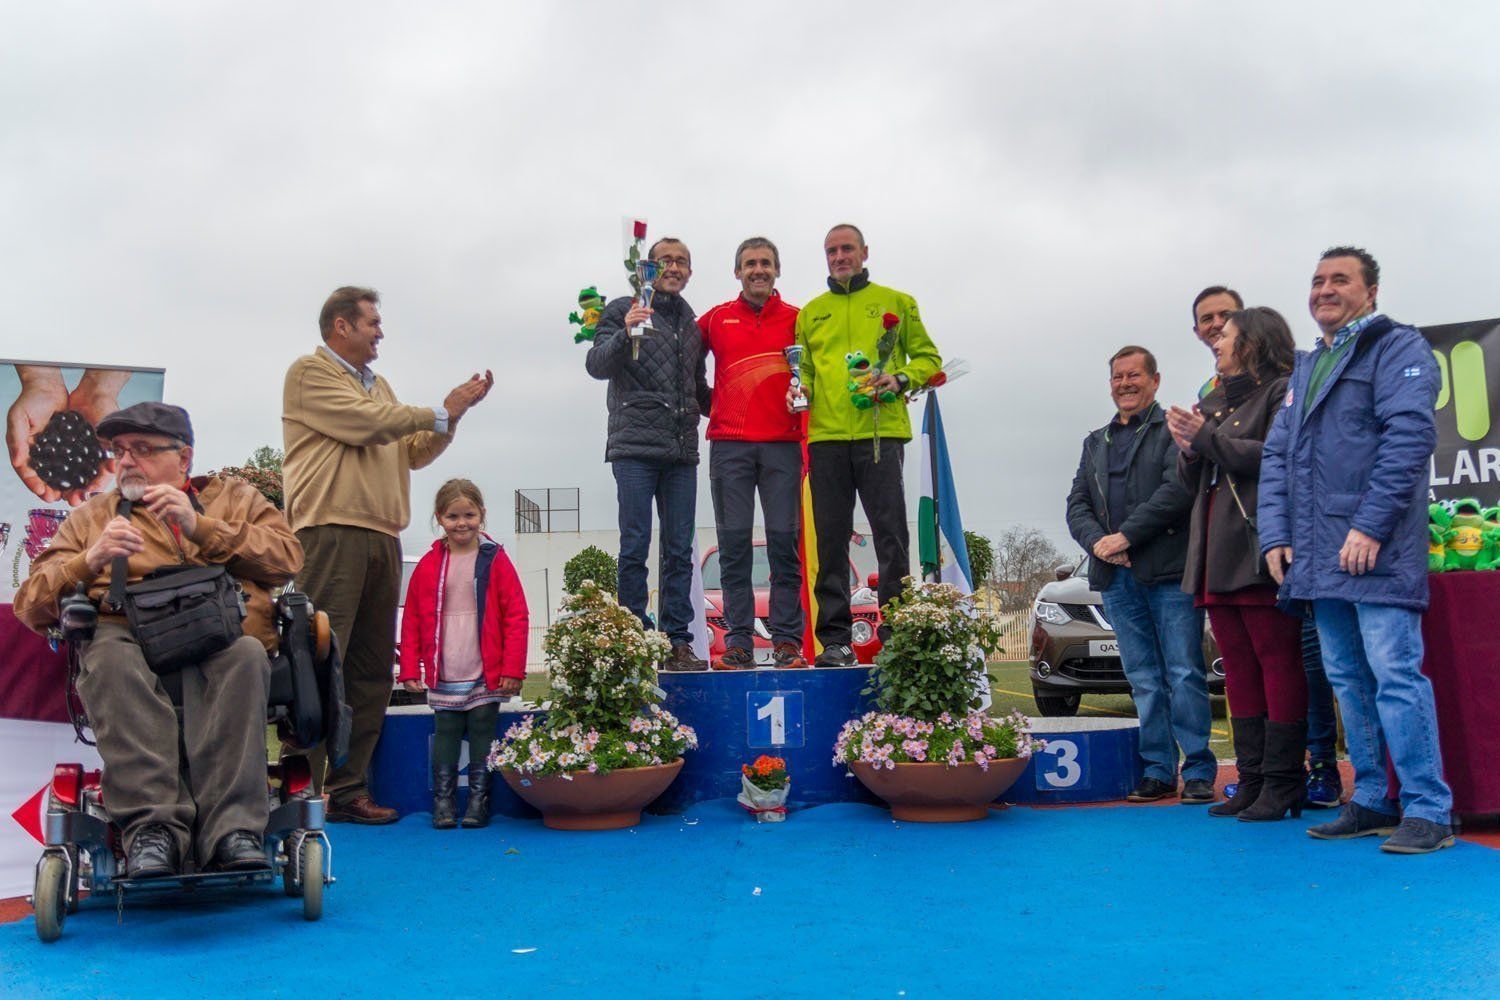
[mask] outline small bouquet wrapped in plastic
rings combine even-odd
[[[742,765],[742,790],[736,800],[756,817],[757,822],[783,822],[786,817],[786,801],[791,786],[784,759],[761,754],[753,764]]]

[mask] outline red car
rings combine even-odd
[[[856,568],[850,560],[850,577],[852,628],[852,647],[858,661],[863,664],[872,663],[882,644],[876,635],[881,620],[875,589],[879,579],[871,573],[864,586],[860,585]],[[754,654],[757,666],[770,666],[772,662],[772,643],[767,621],[770,583],[770,567],[765,541],[756,541],[753,548],[751,579],[755,600]],[[703,559],[702,572],[710,641],[710,659],[715,660],[724,653],[728,622],[724,616],[722,587],[718,548],[709,548]]]

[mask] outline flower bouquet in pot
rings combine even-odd
[[[884,618],[892,633],[876,660],[870,691],[878,709],[845,724],[836,742],[834,764],[846,764],[867,788],[890,804],[895,819],[929,822],[967,821],[986,818],[989,804],[1006,791],[1024,771],[1031,754],[1045,746],[1027,733],[1028,720],[1018,712],[994,719],[978,708],[986,656],[1000,645],[1001,628],[997,619],[952,585],[923,583],[908,577],[901,595],[887,606]]]
[[[787,811],[785,805],[790,790],[790,781],[783,758],[766,755],[761,755],[751,764],[742,765],[742,790],[736,799],[744,808],[753,814],[758,822],[780,822],[785,820]]]
[[[670,651],[668,639],[659,632],[645,633],[639,620],[590,579],[564,602],[564,616],[548,628],[544,642],[552,683],[551,706],[544,724],[529,715],[510,727],[503,740],[495,742],[488,758],[489,769],[499,771],[509,787],[543,814],[544,824],[555,829],[615,829],[638,824],[642,809],[669,787],[682,767],[681,753],[697,747],[696,733],[655,703],[663,694],[656,684],[655,664]]]

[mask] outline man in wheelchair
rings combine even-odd
[[[178,407],[147,401],[116,412],[101,420],[96,431],[115,463],[116,489],[93,497],[70,513],[15,595],[14,612],[23,623],[39,633],[58,622],[60,601],[80,588],[100,610],[94,637],[80,648],[78,689],[105,765],[102,788],[105,806],[124,836],[127,878],[140,879],[178,875],[191,847],[200,871],[258,871],[269,867],[261,834],[268,822],[266,715],[271,671],[267,653],[277,644],[270,589],[287,583],[302,565],[303,551],[281,513],[244,480],[190,476],[194,440],[188,412]],[[207,623],[224,632],[205,641],[220,648],[179,666],[163,655],[157,624],[147,625],[149,606],[205,589],[171,582],[190,578],[177,571],[222,565],[229,579],[221,587],[222,619]],[[182,713],[180,732],[172,695],[179,684]],[[169,589],[142,593],[160,578]]]

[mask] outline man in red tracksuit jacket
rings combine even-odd
[[[773,242],[762,237],[750,237],[737,248],[734,274],[743,287],[738,298],[715,307],[698,319],[705,348],[714,358],[714,381],[707,437],[710,443],[709,474],[717,528],[724,609],[728,625],[725,654],[713,665],[715,669],[753,669],[754,601],[752,577],[755,494],[758,489],[763,510],[771,583],[768,620],[777,668],[806,667],[800,652],[803,624],[798,536],[802,465],[802,416],[788,412],[785,399],[791,375],[783,349],[793,344],[797,308],[784,303],[774,288],[779,272],[779,254]]]

